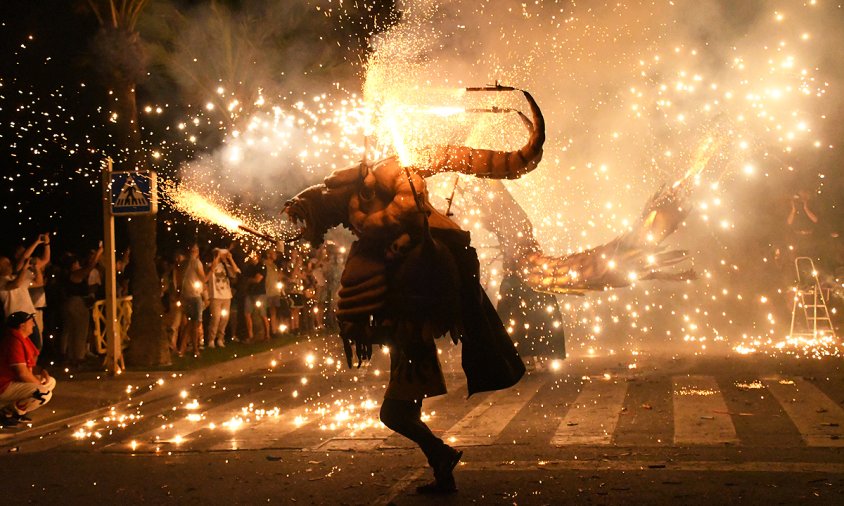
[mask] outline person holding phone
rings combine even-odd
[[[33,250],[29,267],[31,274],[31,280],[29,284],[29,291],[31,299],[36,310],[35,315],[36,326],[40,334],[44,335],[44,313],[47,306],[45,271],[51,260],[50,233],[42,233],[38,238],[42,247],[40,255],[35,255]]]
[[[225,249],[214,248],[212,261],[208,269],[208,292],[210,296],[210,317],[206,339],[206,348],[225,347],[224,337],[230,317],[231,310],[232,292],[231,283],[240,272],[229,251]]]
[[[42,244],[49,244],[49,236],[41,233],[32,244],[21,252],[14,263],[8,257],[0,257],[0,301],[3,305],[4,315],[10,315],[16,312],[24,312],[28,314],[36,314],[36,309],[29,291],[30,286],[35,277],[31,268],[33,266],[43,268],[49,260],[49,248],[45,249],[44,258],[33,258],[34,251]],[[41,349],[42,345],[41,328],[36,324],[30,336],[37,349]]]

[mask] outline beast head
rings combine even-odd
[[[349,202],[352,196],[357,192],[360,185],[360,166],[355,166],[337,170],[326,178],[322,184],[312,186],[304,190],[288,201],[285,205],[284,211],[293,223],[300,227],[299,237],[317,248],[323,241],[324,234],[330,229],[338,225],[343,225],[349,227],[348,219],[349,215]]]

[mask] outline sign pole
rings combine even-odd
[[[105,331],[107,350],[106,364],[107,370],[113,375],[121,374],[122,355],[121,336],[118,328],[116,298],[116,274],[114,220],[112,209],[111,175],[113,162],[110,156],[103,165],[102,181],[103,197],[103,226],[104,230],[103,253],[105,268]]]

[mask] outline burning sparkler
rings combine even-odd
[[[299,238],[299,233],[288,233],[286,237],[280,238],[258,228],[262,226],[267,228],[267,224],[252,226],[245,223],[246,218],[240,218],[225,210],[222,204],[218,204],[210,197],[184,187],[175,185],[166,185],[164,193],[165,197],[171,204],[175,208],[195,219],[211,224],[219,226],[232,233],[241,235],[246,234],[273,244],[281,242],[293,242]]]

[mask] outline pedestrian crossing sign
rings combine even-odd
[[[156,173],[152,171],[125,171],[125,172],[111,172],[111,192],[112,214],[116,216],[125,216],[149,214],[157,213],[157,202]]]

